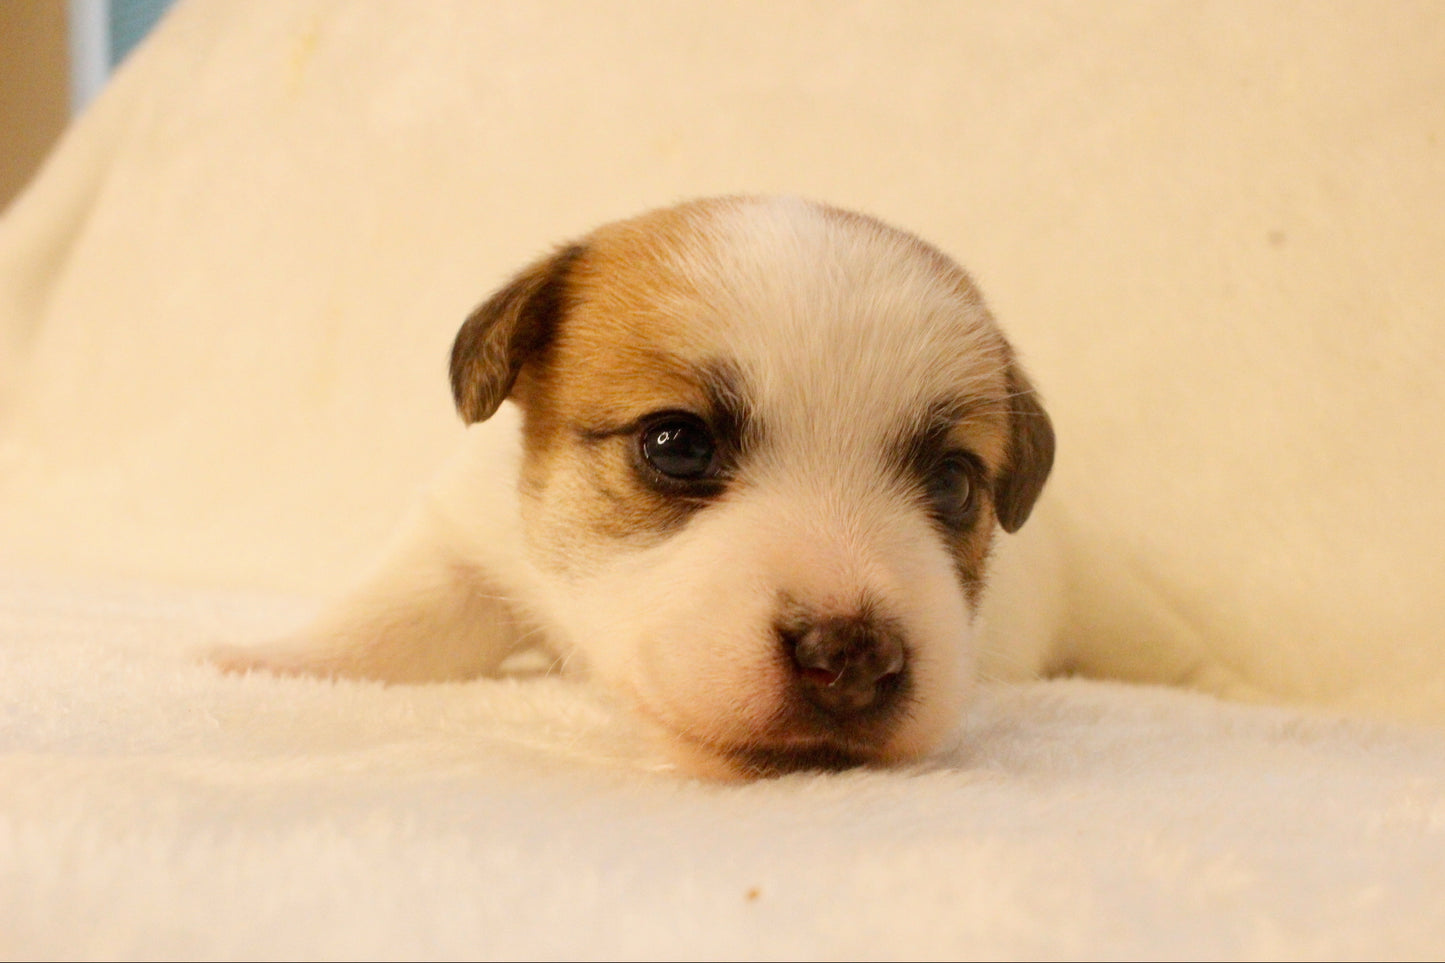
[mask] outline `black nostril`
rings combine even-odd
[[[779,634],[796,668],[800,692],[814,705],[834,715],[846,715],[858,713],[883,700],[904,668],[906,659],[901,635],[890,626],[871,619],[832,617],[809,621],[801,620],[779,627]]]

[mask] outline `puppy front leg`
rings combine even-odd
[[[373,679],[388,682],[423,682],[468,678],[493,672],[528,634],[514,606],[480,570],[413,533],[358,588],[331,605],[308,627],[279,641],[254,647],[232,646],[213,652],[210,658],[228,673],[264,670],[278,673]]]

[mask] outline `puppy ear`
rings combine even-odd
[[[1055,438],[1050,418],[1040,403],[1035,390],[1016,362],[1011,362],[1007,374],[1007,384],[1010,397],[1010,439],[1008,459],[995,485],[995,513],[1004,530],[1012,534],[1023,526],[1043,488],[1052,468],[1055,451]]]
[[[565,307],[567,273],[584,249],[574,244],[526,268],[478,308],[464,321],[453,344],[450,365],[450,379],[457,410],[468,424],[489,419],[511,391],[523,363],[547,344]]]

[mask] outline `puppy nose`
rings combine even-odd
[[[882,701],[897,688],[896,684],[905,666],[905,652],[900,634],[888,627],[865,619],[832,617],[779,628],[779,633],[796,666],[800,691],[815,706],[835,716],[854,715]]]

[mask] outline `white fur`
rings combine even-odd
[[[517,648],[538,643],[556,653],[563,665],[586,672],[657,728],[675,755],[698,771],[711,771],[734,747],[809,748],[821,737],[780,727],[791,684],[791,665],[780,657],[775,627],[780,596],[820,613],[848,614],[869,598],[906,633],[913,690],[908,713],[867,756],[880,761],[911,758],[931,748],[955,725],[973,679],[1035,676],[1049,657],[1058,603],[1053,588],[1031,584],[1031,572],[1053,568],[1046,535],[1008,566],[1009,591],[991,596],[992,642],[984,642],[946,545],[915,498],[904,492],[883,456],[902,428],[917,425],[931,402],[963,387],[998,393],[1008,352],[977,296],[948,282],[924,253],[893,236],[828,217],[802,200],[774,199],[727,203],[711,214],[696,245],[668,252],[671,266],[693,282],[692,294],[668,308],[679,317],[687,354],[701,363],[722,358],[740,372],[769,443],[746,467],[736,493],[698,512],[675,534],[640,546],[579,537],[569,514],[568,484],[586,486],[585,476],[555,485],[538,505],[519,497],[516,479],[522,457],[517,416],[510,406],[469,431],[461,450],[422,496],[375,573],[300,636],[267,648],[225,654],[226,665],[412,681],[491,673]]]

